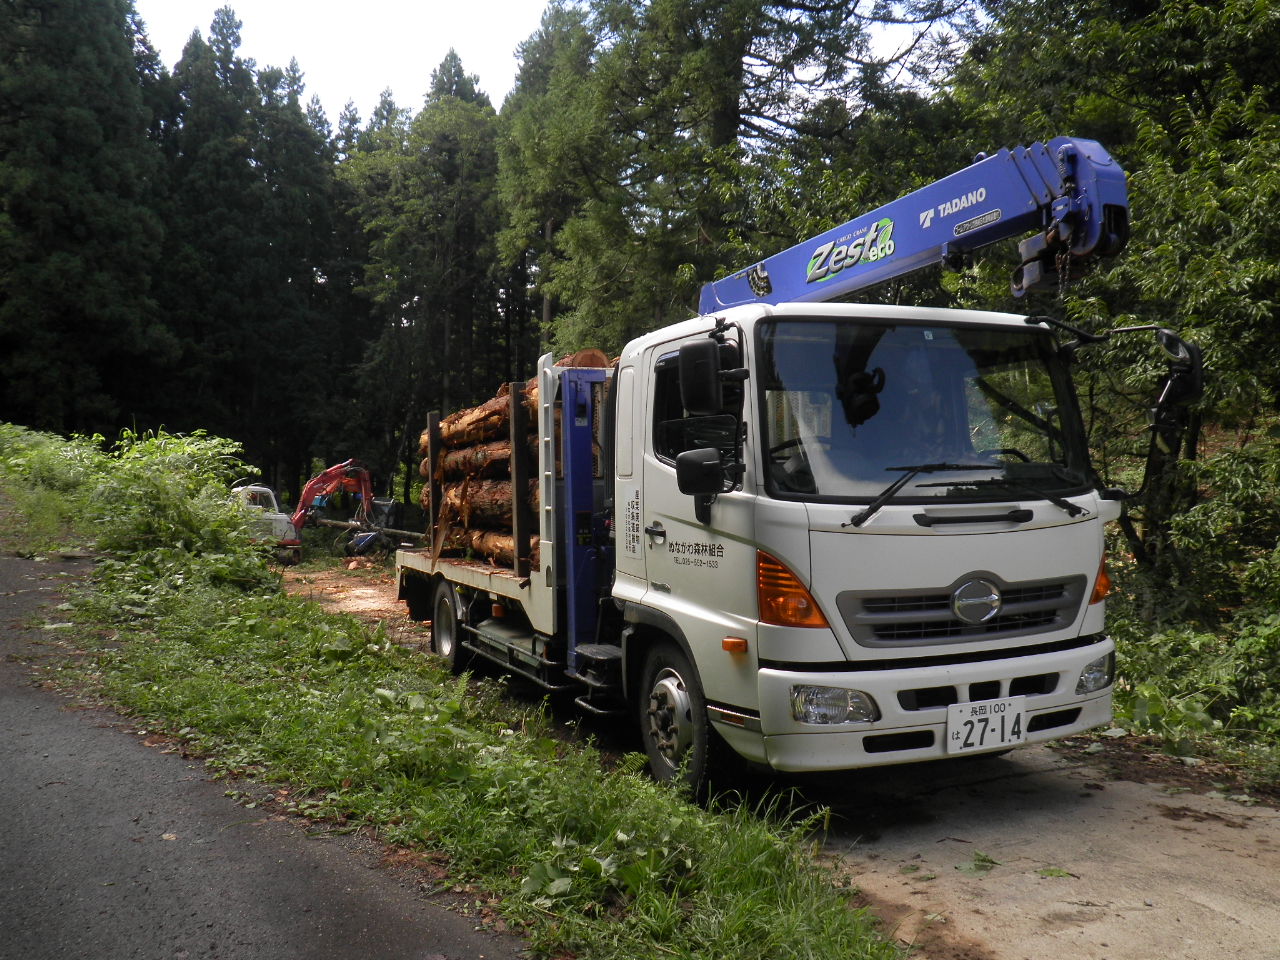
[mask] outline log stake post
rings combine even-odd
[[[427,531],[433,535],[440,516],[442,501],[442,493],[440,471],[441,460],[444,452],[441,438],[439,410],[428,413],[426,431],[428,440],[427,447],[427,456],[430,470],[425,482],[429,491],[428,504]]]
[[[528,502],[528,482],[531,474],[528,445],[528,412],[524,402],[524,383],[514,382],[509,385],[509,425],[511,446],[510,467],[512,498],[512,527],[514,554],[514,571],[517,577],[528,578],[531,572],[530,551],[530,538],[534,530],[534,518]]]

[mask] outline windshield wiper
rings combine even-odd
[[[981,488],[986,487],[1001,487],[1011,490],[1029,493],[1038,499],[1043,499],[1065,511],[1071,517],[1088,514],[1088,510],[1066,499],[1042,490],[1030,483],[1006,478],[990,478],[977,480],[962,480],[954,483],[946,482],[922,484],[921,487],[940,487],[944,486]]]
[[[887,467],[886,470],[897,471],[906,471],[902,476],[896,479],[868,504],[863,511],[853,516],[849,521],[842,523],[841,527],[860,526],[870,519],[888,502],[915,477],[922,473],[930,473],[951,470],[957,471],[974,470],[992,470],[997,468],[991,464],[959,464],[942,462],[916,465]]]

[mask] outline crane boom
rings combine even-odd
[[[1125,172],[1097,141],[1060,137],[1043,144],[999,150],[946,177],[722,279],[703,286],[698,310],[704,314],[741,304],[828,301],[940,262],[955,264],[966,253],[996,242],[1038,231],[1018,244],[1022,261],[1011,282],[1014,295],[1050,287],[1057,282],[1059,261],[1079,263],[1119,253],[1128,236],[1128,202]]]

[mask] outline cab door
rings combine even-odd
[[[754,654],[726,653],[721,642],[729,635],[754,641],[756,627],[755,552],[753,533],[754,497],[738,489],[718,495],[710,507],[708,523],[697,520],[694,497],[678,490],[675,459],[683,451],[715,446],[725,462],[737,456],[739,409],[716,417],[689,417],[681,402],[677,341],[648,350],[645,360],[647,402],[642,434],[639,516],[645,563],[645,606],[667,613],[688,642],[709,699],[750,707],[756,699]],[[741,391],[729,403],[741,408]]]

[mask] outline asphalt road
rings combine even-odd
[[[202,764],[150,747],[115,714],[79,707],[72,701],[32,685],[30,662],[48,654],[47,620],[57,620],[58,591],[87,561],[36,561],[0,555],[0,867],[0,960],[185,960],[304,960],[511,960],[522,955],[523,943],[514,937],[475,929],[476,921],[426,900],[416,878],[382,866],[377,846],[351,838],[312,839],[296,823],[263,817],[226,797],[227,784],[210,780]]]

